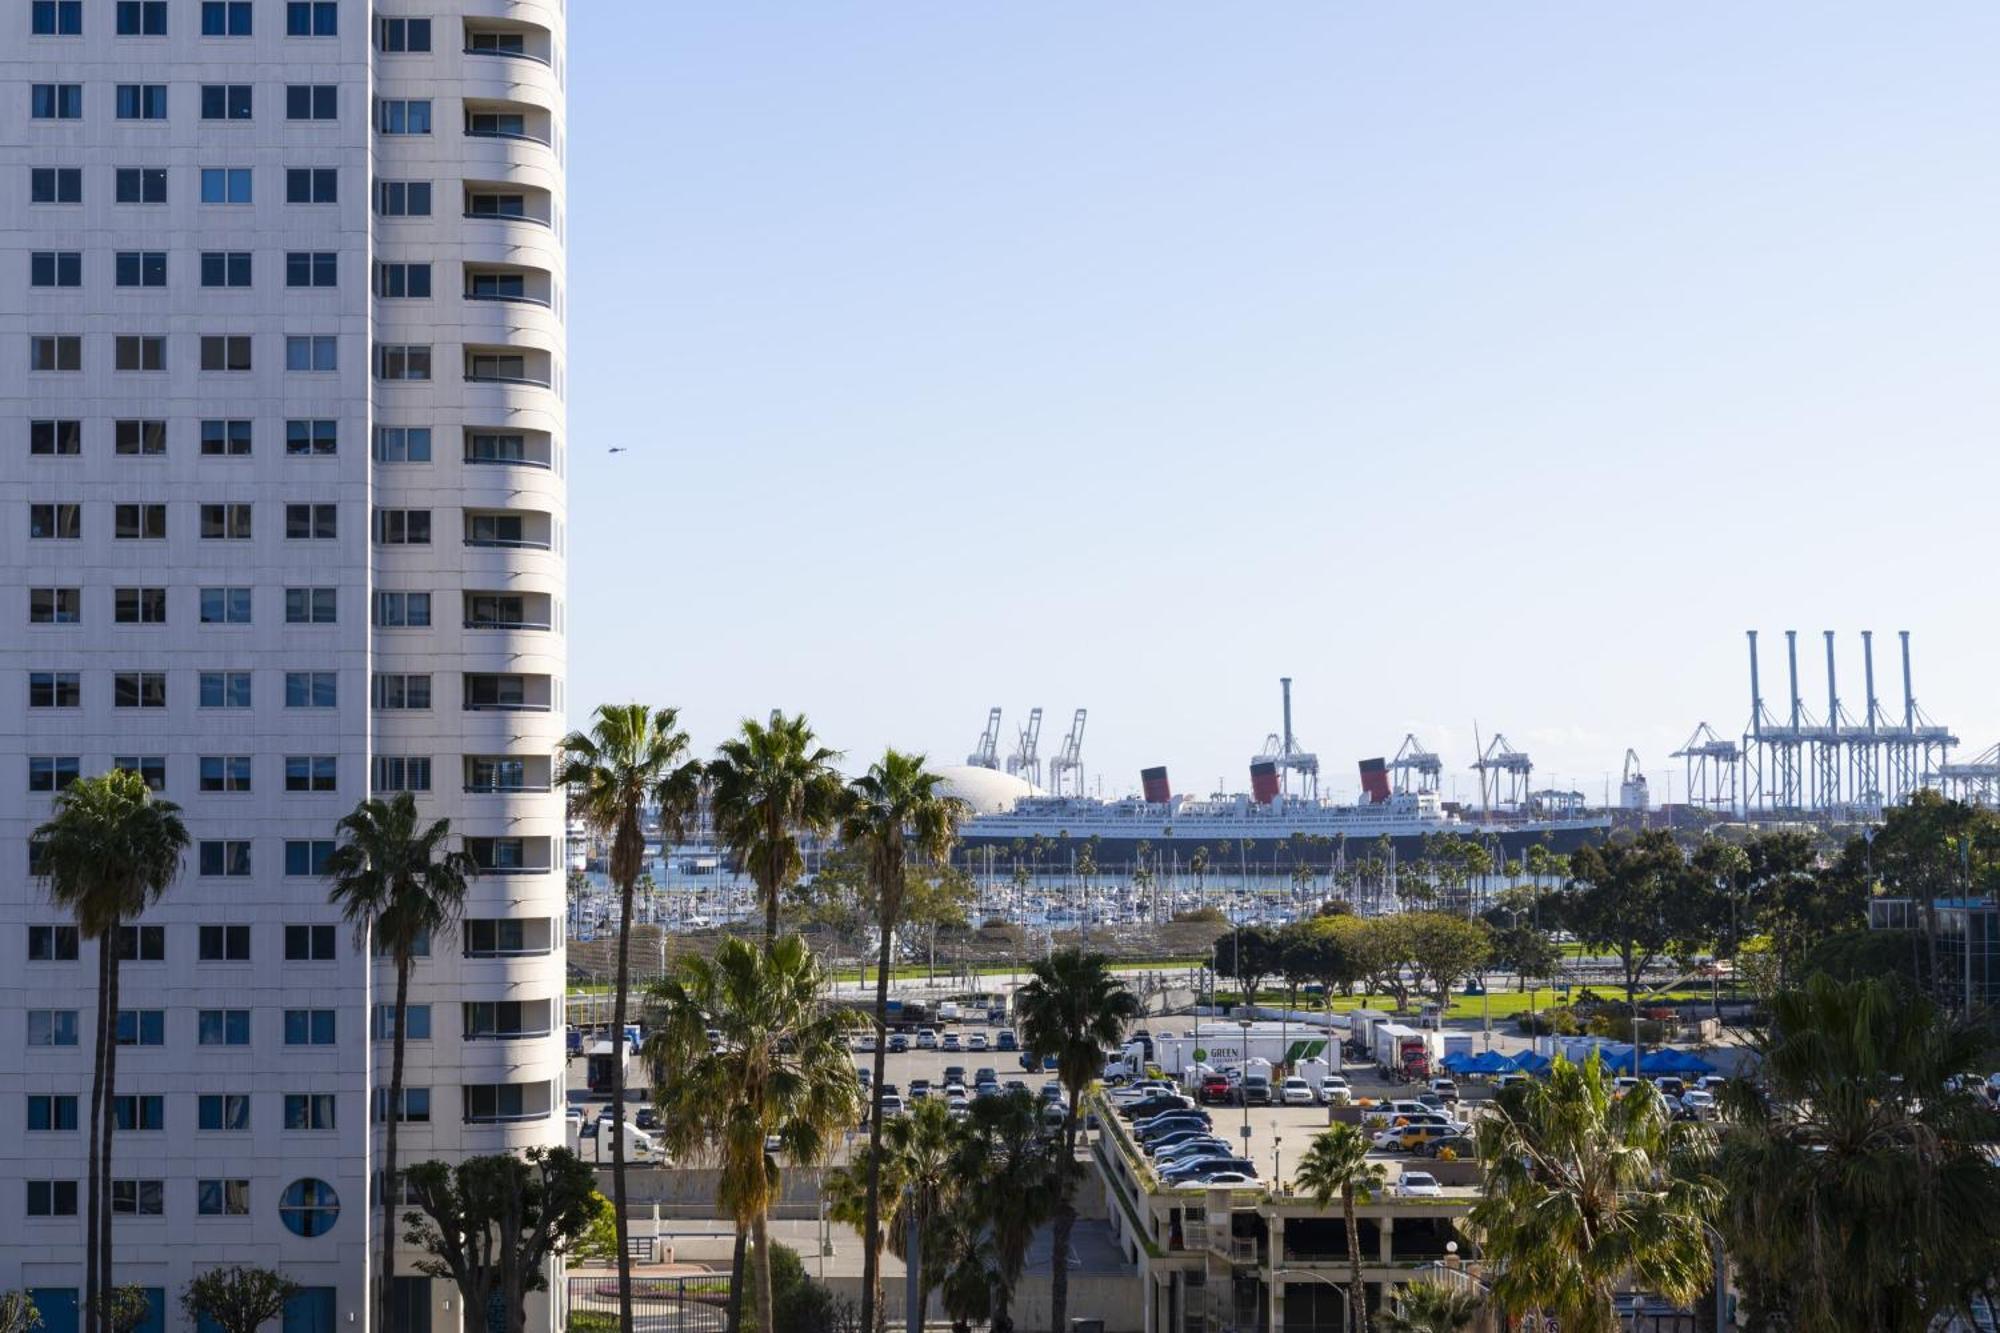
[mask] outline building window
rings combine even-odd
[[[202,35],[214,37],[242,37],[252,35],[252,0],[204,0],[201,7]]]
[[[114,342],[114,369],[123,372],[156,372],[165,370],[166,340],[163,335],[116,335]]]
[[[120,204],[165,204],[167,200],[167,171],[163,168],[126,168],[115,168],[114,200]]]
[[[311,287],[332,288],[337,286],[338,260],[337,252],[288,252],[287,257],[287,286],[295,288],[307,288]]]
[[[295,1181],[286,1187],[280,1201],[280,1216],[287,1228],[298,1236],[309,1238],[320,1236],[331,1230],[340,1214],[338,1196],[331,1186],[317,1179],[307,1178]],[[297,9],[306,7],[295,3],[290,8]],[[334,1289],[326,1287],[329,1296]]]
[[[73,1180],[53,1180],[31,1179],[26,1181],[26,1213],[28,1217],[74,1217],[77,1213],[77,1182]]]
[[[373,706],[381,710],[428,710],[431,706],[431,677],[427,674],[384,673],[375,675],[373,682]]]
[[[111,1191],[110,1208],[112,1215],[161,1216],[164,1212],[163,1202],[164,1186],[160,1179],[113,1179],[110,1183]]]
[[[114,708],[162,709],[166,707],[166,676],[164,672],[123,671],[114,673]]]
[[[197,1017],[198,1046],[248,1046],[250,1042],[250,1011],[246,1009],[199,1010]]]
[[[156,120],[163,121],[167,119],[167,87],[163,84],[119,84],[115,90],[115,104],[116,118],[122,120]]]
[[[81,119],[83,102],[81,84],[38,83],[31,86],[31,118],[41,120]]]
[[[200,589],[200,620],[202,624],[248,624],[252,622],[252,588],[245,586],[209,587]]]
[[[164,1098],[158,1095],[124,1094],[112,1098],[112,1117],[115,1128],[119,1131],[144,1132],[157,1132],[164,1129]]]
[[[333,624],[337,622],[337,589],[329,587],[289,588],[285,589],[286,607],[286,624]]]
[[[253,423],[248,419],[204,419],[201,424],[200,451],[203,456],[223,456],[246,457],[252,453]]]
[[[35,420],[30,422],[30,455],[35,456],[75,456],[81,453],[81,422],[77,420]]]
[[[78,928],[72,925],[30,925],[28,929],[28,943],[27,960],[31,962],[64,962],[77,960],[80,936]],[[72,758],[69,762],[74,767],[76,761]]]
[[[431,511],[416,510],[377,509],[375,517],[375,538],[378,543],[388,545],[429,545],[431,538]]]
[[[400,1123],[430,1123],[430,1094],[428,1088],[415,1088],[407,1087],[402,1090],[401,1113],[395,1117]],[[373,1114],[375,1122],[380,1123],[388,1118],[387,1113],[389,1089],[377,1087],[373,1099]],[[387,1036],[378,1036],[377,1040],[388,1040]],[[393,1021],[387,1027],[393,1028]]]
[[[334,1045],[336,1040],[336,1011],[331,1009],[291,1009],[285,1011],[285,1045]]]
[[[380,345],[377,349],[377,372],[380,379],[395,381],[429,381],[431,377],[431,348],[427,345]]]
[[[429,135],[432,127],[431,102],[426,99],[383,99],[378,102],[378,128],[384,135]]]
[[[429,216],[431,212],[431,184],[427,181],[382,181],[378,183],[377,208],[379,214],[386,217],[413,216]]]
[[[377,427],[375,458],[384,463],[430,462],[432,458],[431,445],[431,430],[427,428]]]
[[[52,587],[30,589],[30,624],[76,624],[81,622],[81,588]]]
[[[115,1042],[121,1046],[164,1046],[165,1011],[160,1009],[118,1010],[115,1025]]]
[[[252,506],[247,503],[206,503],[200,506],[200,537],[205,540],[250,540],[252,536]]]
[[[294,84],[287,87],[287,119],[297,121],[332,121],[338,118],[338,88],[334,84],[311,85]]]
[[[78,1045],[78,1010],[36,1010],[32,1009],[27,1012],[27,1044],[31,1047],[65,1047]]]
[[[164,539],[166,535],[166,506],[162,504],[144,504],[132,503],[114,505],[114,538],[121,540],[141,540]]]
[[[118,957],[121,962],[157,962],[165,960],[165,927],[157,925],[129,925],[120,927],[117,942]]]
[[[287,170],[287,202],[293,204],[332,204],[338,202],[338,171],[333,168],[293,168]]]
[[[198,931],[198,960],[204,962],[247,962],[251,960],[251,927],[246,924],[228,924],[224,925],[201,925]]]
[[[33,335],[31,339],[30,369],[34,371],[76,372],[81,370],[81,337],[73,335]]]
[[[311,961],[328,962],[335,961],[335,927],[331,925],[286,925],[285,930],[285,957],[287,961]]]
[[[31,0],[31,34],[38,36],[77,36],[82,34],[82,0]]]
[[[515,1084],[469,1085],[464,1087],[464,1119],[469,1123],[475,1123],[521,1119],[524,1114],[523,1087]]]
[[[384,18],[379,21],[378,45],[380,50],[387,53],[419,53],[431,51],[431,20],[427,18]]]
[[[200,1179],[197,1183],[197,1216],[247,1216],[250,1212],[248,1179]]]
[[[202,119],[207,120],[250,120],[253,116],[253,104],[252,85],[203,85],[201,91]]]
[[[337,504],[287,504],[286,509],[286,540],[329,540],[337,538]]]
[[[29,675],[29,708],[74,708],[80,706],[80,672],[31,671]]]
[[[166,453],[166,424],[164,420],[122,419],[114,422],[114,454],[130,456],[158,456]]]
[[[249,1129],[251,1099],[248,1094],[201,1094],[198,1100],[198,1130],[212,1132],[239,1132]],[[244,929],[247,933],[247,927],[233,927],[229,929]]]
[[[332,792],[336,790],[337,761],[335,756],[287,756],[285,760],[285,789],[287,793],[315,793]]]
[[[114,267],[115,285],[122,288],[164,288],[167,284],[167,254],[163,251],[126,251],[116,253]]]
[[[167,623],[166,588],[118,588],[114,590],[114,624],[157,625]]]
[[[287,456],[330,456],[337,453],[337,422],[330,419],[288,420],[286,424]]]
[[[286,708],[334,708],[337,704],[337,672],[291,671],[286,673]]]
[[[288,840],[285,844],[287,876],[322,876],[336,844],[331,840]]]
[[[167,36],[167,0],[118,0],[115,13],[116,33],[121,36]]]
[[[284,1096],[284,1129],[291,1131],[331,1130],[336,1128],[336,1102],[333,1094],[292,1093]]]
[[[428,757],[412,756],[377,756],[373,762],[373,789],[378,792],[426,792],[431,790],[431,762]]]
[[[426,628],[431,625],[431,595],[426,592],[383,592],[376,593],[376,611],[375,622],[378,627]]]
[[[27,1099],[27,1130],[34,1132],[75,1132],[78,1128],[78,1098],[74,1095],[29,1095]]]
[[[81,286],[81,252],[73,251],[31,251],[30,268],[30,286],[40,288],[76,288]]]
[[[198,765],[200,791],[210,793],[249,793],[252,789],[252,757],[247,755],[201,756]]]
[[[318,37],[335,36],[338,32],[338,7],[335,0],[287,0],[287,35],[295,37],[312,36]]]
[[[202,874],[214,879],[243,879],[250,874],[250,843],[236,839],[203,844],[196,850],[196,862]]]
[[[229,372],[246,372],[252,369],[252,338],[248,335],[203,335],[200,340],[200,368],[204,371]]]
[[[51,793],[64,790],[80,777],[80,759],[74,756],[29,756],[28,761],[29,776],[28,789],[31,793]],[[30,929],[55,929],[45,927]],[[31,935],[31,954],[33,941]]]
[[[205,709],[248,709],[252,707],[252,673],[245,671],[202,671],[199,677],[199,706]],[[228,592],[234,592],[239,590],[222,590]]]
[[[337,338],[329,335],[317,336],[289,336],[285,339],[286,367],[288,371],[330,372],[338,369]]]
[[[385,263],[378,265],[377,295],[388,298],[428,299],[431,295],[431,265],[427,263]]]
[[[245,167],[231,168],[202,168],[200,172],[200,197],[203,204],[249,204],[253,202],[252,169]]]
[[[31,168],[30,202],[36,204],[67,204],[80,203],[82,198],[82,173],[80,168]]]
[[[154,793],[165,789],[165,760],[163,756],[118,756],[113,759],[113,768],[119,771],[138,773]]]
[[[409,1004],[406,1009],[405,1036],[408,1041],[427,1041],[431,1039],[431,1006],[427,1004]],[[396,1033],[396,1010],[394,1004],[378,1004],[374,1010],[372,1029],[374,1039],[380,1041],[393,1040]]]
[[[203,252],[201,256],[201,285],[205,288],[250,288],[252,284],[252,252]]]

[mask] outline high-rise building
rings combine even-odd
[[[0,879],[0,1286],[34,1289],[50,1333],[71,1329],[83,1273],[84,1124],[91,1078],[97,952],[50,906],[33,870],[30,833],[73,777],[134,767],[182,809],[194,843],[179,882],[124,938],[114,1159],[115,1279],[153,1290],[155,1333],[184,1325],[172,1296],[195,1271],[234,1261],[279,1267],[306,1289],[284,1321],[288,1333],[370,1325],[369,1256],[381,1223],[369,1200],[385,1105],[392,972],[362,956],[319,875],[340,817],[367,795],[409,791],[480,864],[463,925],[416,966],[399,1149],[404,1163],[562,1140],[564,802],[550,779],[563,728],[565,511],[564,0],[8,0],[0,14]],[[457,1328],[448,1284],[409,1277],[391,1295],[394,1326]]]

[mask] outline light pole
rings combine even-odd
[[[1252,1136],[1246,1083],[1250,1041],[1251,1019],[1245,1018],[1239,1020],[1242,1036],[1239,1052],[1237,1094],[1242,1106],[1242,1122],[1240,1131],[1245,1159],[1249,1156],[1250,1140]]]
[[[1282,1142],[1282,1136],[1274,1136],[1272,1189],[1275,1193],[1279,1187],[1282,1179],[1280,1151]]]

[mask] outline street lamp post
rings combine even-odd
[[[1250,1041],[1251,1019],[1244,1018],[1239,1020],[1242,1037],[1239,1053],[1239,1076],[1237,1084],[1237,1093],[1242,1106],[1242,1121],[1240,1136],[1243,1142],[1244,1154],[1247,1160],[1252,1132],[1250,1122],[1246,1083]]]

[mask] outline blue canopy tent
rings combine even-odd
[[[1438,1062],[1441,1067],[1455,1074],[1469,1073],[1469,1067],[1476,1058],[1466,1052],[1454,1051],[1443,1056]]]
[[[1512,1063],[1517,1071],[1534,1075],[1540,1075],[1546,1073],[1553,1063],[1551,1058],[1538,1052],[1530,1050],[1512,1058]]]
[[[1640,1060],[1639,1069],[1642,1074],[1651,1077],[1667,1075],[1678,1075],[1684,1072],[1685,1066],[1680,1062],[1679,1053],[1669,1048],[1658,1048],[1644,1055]]]
[[[1492,1075],[1515,1072],[1517,1068],[1515,1061],[1503,1053],[1492,1051],[1487,1051],[1474,1056],[1463,1067],[1466,1072],[1481,1075]]]

